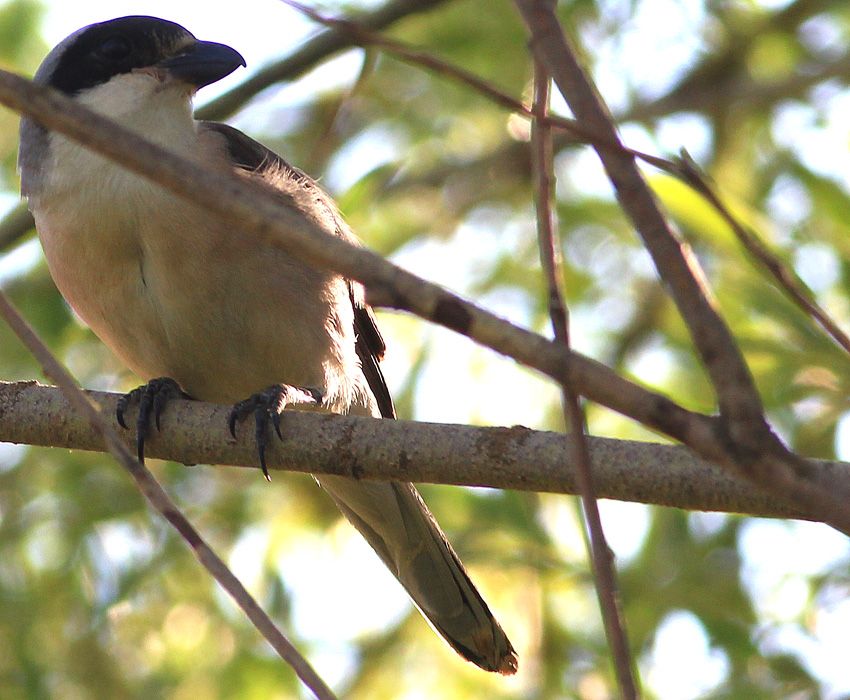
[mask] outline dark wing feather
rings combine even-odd
[[[377,401],[382,417],[394,419],[396,415],[392,399],[379,364],[384,354],[386,346],[377,325],[376,319],[371,309],[362,298],[362,288],[350,282],[349,286],[350,296],[354,310],[354,325],[356,337],[356,351],[360,359],[362,369],[371,390]]]
[[[223,137],[231,161],[235,167],[260,175],[267,171],[278,173],[282,171],[290,173],[292,179],[311,189],[332,213],[337,223],[338,233],[347,238],[351,237],[344,228],[333,203],[311,178],[300,170],[292,166],[277,154],[235,128],[217,122],[201,122],[201,127],[215,132]],[[354,316],[355,348],[365,376],[383,417],[396,418],[394,405],[379,364],[386,347],[371,309],[365,302],[361,285],[349,281],[348,285]]]
[[[315,186],[314,181],[307,175],[287,162],[277,154],[237,129],[225,124],[207,121],[201,121],[200,128],[215,132],[223,137],[231,161],[235,167],[261,175],[266,171],[275,170],[281,170],[290,172],[296,180],[304,182],[307,186]]]

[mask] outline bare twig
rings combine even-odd
[[[298,77],[310,69],[321,60],[351,47],[354,43],[350,34],[333,29],[321,33],[304,44],[300,49],[284,59],[262,69],[237,86],[206,105],[196,116],[200,119],[223,119],[244,106],[250,99],[272,85]],[[446,0],[391,0],[372,12],[357,16],[358,24],[373,29],[382,29],[408,16],[428,11],[443,4]]]
[[[170,523],[191,548],[198,560],[233,599],[263,636],[319,700],[334,700],[335,696],[309,663],[286,638],[246,589],[178,508],[147,468],[133,456],[112,425],[108,423],[97,406],[77,385],[74,379],[57,360],[10,303],[4,293],[0,290],[0,314],[18,337],[41,364],[46,374],[56,381],[75,412],[84,417],[99,436],[99,441],[129,473],[150,505]]]
[[[345,18],[327,17],[308,6],[294,0],[281,0],[286,4],[301,12],[316,22],[335,29],[350,38],[352,45],[369,46],[379,49],[407,63],[419,66],[471,88],[507,110],[519,112],[530,118],[534,117],[531,108],[500,89],[490,82],[459,66],[450,63],[427,52],[369,30],[363,23]],[[581,128],[572,120],[554,118],[566,128]]]
[[[573,438],[570,443],[587,531],[587,540],[598,599],[622,697],[632,699],[637,697],[632,659],[625,630],[625,623],[618,601],[618,590],[612,554],[607,544],[598,507],[583,417],[578,397],[568,380],[561,383],[563,409],[567,426]],[[548,112],[549,98],[549,77],[541,62],[534,60],[534,111],[537,116],[532,122],[531,143],[533,152],[537,229],[541,263],[547,283],[549,313],[556,341],[570,349],[569,317],[561,282],[560,250],[556,242],[555,230],[556,226],[552,205],[554,190],[552,130],[543,120]]]
[[[757,235],[739,221],[719,197],[705,175],[687,154],[684,152],[677,164],[676,175],[708,201],[732,230],[742,245],[763,267],[792,301],[815,320],[832,339],[847,352],[850,353],[850,338],[818,303],[813,293],[785,264],[764,245]]]
[[[461,67],[397,40],[391,39],[369,29],[361,23],[344,18],[327,17],[296,0],[281,0],[317,22],[336,29],[350,36],[354,45],[375,47],[409,64],[424,68],[440,76],[457,82],[473,90],[505,109],[530,119],[536,119],[550,126],[567,132],[578,142],[595,144],[618,150],[643,160],[649,164],[671,170],[676,167],[671,161],[626,147],[608,135],[576,120],[547,113],[544,117],[535,114],[531,107],[500,89],[492,83]]]
[[[762,405],[748,369],[728,328],[712,306],[702,272],[689,249],[670,229],[655,199],[632,158],[619,150],[600,148],[594,145],[614,187],[621,205],[636,227],[690,330],[717,392],[722,414],[756,429],[763,423]],[[533,52],[545,64],[577,118],[593,125],[612,142],[620,142],[613,121],[564,36],[558,18],[543,0],[516,0],[530,30]]]
[[[34,223],[32,216],[24,203],[21,203],[5,216],[0,223],[0,252],[14,244],[24,234],[28,231],[33,229]]]

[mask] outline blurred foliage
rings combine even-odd
[[[633,146],[664,155],[685,146],[714,179],[727,202],[806,283],[843,327],[850,327],[850,180],[847,175],[850,6],[839,1],[741,2],[561,1],[559,11]],[[271,486],[244,470],[155,464],[168,489],[291,636],[346,698],[602,698],[615,694],[608,654],[572,502],[560,497],[439,487],[422,490],[520,651],[522,672],[514,679],[490,678],[458,661],[409,606],[379,628],[343,633],[344,620],[303,619],[304,579],[330,577],[335,597],[360,607],[349,558],[330,569],[292,555],[313,546],[318,560],[354,546],[330,501],[305,477],[278,475]],[[149,512],[124,475],[103,455],[0,446],[0,698],[303,698],[298,683],[204,574],[181,541]],[[314,87],[313,96],[269,111],[270,98],[286,95],[287,85],[266,92],[237,115],[240,125],[330,186],[355,230],[375,249],[522,324],[548,332],[531,205],[527,125],[456,83],[371,51],[352,53],[362,63],[359,81],[339,88]],[[749,520],[634,506],[609,513],[631,643],[650,697],[807,698],[850,692],[845,674],[813,657],[828,650],[823,631],[833,613],[847,620],[848,550],[825,530]],[[558,210],[575,343],[580,349],[692,409],[712,412],[715,399],[686,332],[589,150],[560,141],[557,159]],[[801,454],[834,458],[850,391],[850,361],[752,262],[712,210],[681,184],[647,169],[648,180],[702,263],[721,309],[746,353],[774,427]],[[391,343],[386,366],[404,417],[560,428],[557,391],[513,364],[409,318],[384,314],[381,320]],[[388,32],[482,76],[510,94],[528,97],[530,72],[525,32],[510,1],[454,0],[429,13],[410,17]],[[43,263],[30,264],[31,239],[4,251],[2,283],[37,329],[87,386],[120,390],[137,382],[74,318],[56,294]],[[39,34],[40,5],[30,0],[0,4],[0,63],[30,73],[46,50]],[[0,376],[6,380],[40,377],[40,369],[0,326]],[[660,438],[603,408],[588,407],[591,432],[619,437]],[[14,192],[15,114],[0,112],[0,182]],[[832,553],[797,569],[793,544]],[[683,625],[698,634],[678,639],[678,655],[663,641]],[[364,558],[356,567],[379,568],[376,558]]]

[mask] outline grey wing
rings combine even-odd
[[[382,417],[392,419],[396,418],[395,408],[379,364],[387,347],[377,326],[376,320],[371,308],[365,303],[360,285],[349,282],[350,296],[354,310],[354,323],[356,338],[355,348],[361,363],[362,371],[377,402]]]
[[[289,174],[289,179],[311,190],[316,201],[324,205],[336,221],[338,235],[353,240],[353,236],[348,232],[337,213],[335,205],[313,179],[287,162],[277,154],[235,128],[217,122],[201,122],[201,128],[216,132],[223,137],[232,163],[235,167],[261,176],[265,171],[278,176],[281,172]],[[372,310],[365,302],[362,286],[349,280],[349,297],[353,308],[354,318],[355,347],[364,375],[373,394],[383,418],[396,418],[395,409],[379,363],[383,356],[386,346],[379,330]]]
[[[314,181],[307,175],[300,170],[292,166],[276,153],[238,130],[225,124],[215,122],[203,121],[198,123],[200,129],[212,131],[223,137],[231,162],[235,167],[262,175],[264,171],[282,170],[290,172],[294,179],[301,180],[310,185],[315,185]]]

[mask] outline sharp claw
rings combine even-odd
[[[260,461],[262,469],[265,479],[269,482],[271,482],[271,478],[266,465],[264,453],[264,448],[260,450]]]
[[[118,422],[124,429],[129,429],[124,415],[131,404],[138,402],[139,408],[137,418],[135,423],[137,455],[140,462],[144,463],[144,452],[145,442],[150,432],[151,416],[158,432],[161,430],[161,415],[169,400],[173,398],[192,398],[182,391],[179,386],[173,379],[163,378],[154,379],[121,397],[116,406],[116,418]]]
[[[120,426],[125,429],[129,429],[124,417],[127,409],[132,400],[135,395],[137,390],[125,394],[120,397],[116,405],[116,419]]]
[[[268,444],[268,425],[270,421],[279,439],[283,441],[281,423],[283,411],[290,403],[297,404],[310,403],[310,399],[320,405],[323,401],[323,392],[317,389],[296,387],[284,384],[271,386],[234,405],[228,417],[228,427],[232,436],[236,440],[236,423],[253,414],[255,423],[254,435],[257,454],[265,479],[271,481],[266,461],[266,448]]]
[[[256,434],[256,441],[259,460],[264,476],[268,482],[272,482],[270,476],[267,466],[265,457],[266,443],[264,427],[265,429],[265,422],[262,417],[259,409],[256,414],[257,427]]]
[[[145,459],[144,454],[144,436],[142,432],[137,432],[137,438],[136,442],[137,452],[137,456],[140,463],[144,464]]]

